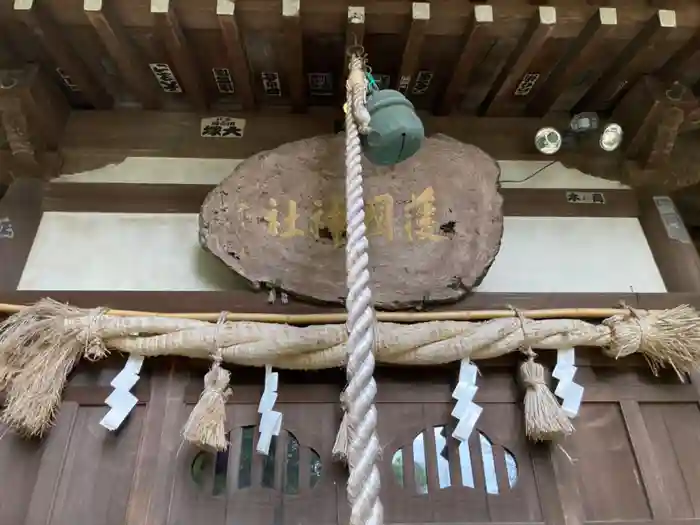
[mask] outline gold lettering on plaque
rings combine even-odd
[[[421,194],[417,196],[413,194],[410,202],[403,207],[406,213],[404,229],[407,235],[408,239],[412,241],[415,233],[415,237],[420,240],[430,240],[434,241],[446,239],[434,231],[436,226],[435,215],[436,210],[434,189],[428,186]]]

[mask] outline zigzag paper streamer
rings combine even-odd
[[[575,363],[575,348],[570,348],[557,351],[557,363],[552,374],[552,376],[558,380],[558,384],[554,394],[562,400],[562,408],[569,418],[575,418],[578,414],[583,397],[584,389],[581,385],[575,383],[573,379],[577,370]]]
[[[143,356],[135,355],[131,355],[126,362],[123,368],[114,378],[110,384],[114,389],[104,402],[111,408],[100,422],[100,425],[111,431],[118,429],[139,401],[130,391],[138,381],[140,377],[139,374],[144,360]]]
[[[451,413],[458,421],[456,426],[452,433],[452,437],[462,442],[467,442],[483,409],[472,401],[478,389],[476,385],[476,380],[478,372],[478,368],[467,359],[463,359],[460,364],[459,380],[451,396],[457,401]]]
[[[282,413],[273,410],[277,398],[278,380],[278,372],[272,372],[272,366],[266,366],[265,381],[264,389],[259,403],[258,412],[261,416],[259,428],[259,437],[256,447],[256,451],[261,454],[268,455],[272,436],[278,436],[281,430],[282,420]]]

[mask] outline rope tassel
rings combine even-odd
[[[217,348],[212,367],[204,378],[204,389],[197,403],[191,413],[182,431],[183,438],[188,442],[202,449],[214,452],[227,450],[228,445],[226,434],[226,401],[233,391],[229,388],[230,373],[221,366],[222,359],[218,343],[219,328],[224,322],[227,314],[223,311],[218,320],[214,341]]]
[[[545,367],[534,360],[535,354],[530,350],[528,354],[528,359],[521,364],[520,371],[521,379],[526,389],[524,402],[525,424],[526,435],[533,441],[549,441],[560,437],[569,435],[573,432],[574,428],[568,417],[547,385],[546,380]]]

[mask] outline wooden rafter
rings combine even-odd
[[[473,7],[465,29],[462,50],[443,96],[439,99],[436,113],[442,115],[449,114],[452,109],[459,104],[462,98],[462,91],[467,85],[478,62],[480,54],[487,42],[488,33],[492,26],[494,20],[493,7],[489,5],[477,5]]]
[[[241,32],[236,17],[236,4],[234,0],[217,0],[216,12],[219,26],[233,77],[236,92],[239,96],[243,109],[249,110],[255,107],[255,100],[249,65]]]
[[[605,72],[593,86],[574,107],[574,111],[599,110],[604,109],[617,97],[633,85],[635,81],[641,77],[648,57],[645,57],[644,51],[663,45],[666,40],[678,27],[676,12],[672,10],[659,9],[654,14],[643,26],[639,32],[625,47],[612,62]]]
[[[402,85],[407,87],[415,77],[419,64],[421,50],[425,36],[425,31],[430,19],[430,4],[425,2],[416,2],[412,3],[411,21],[401,61],[400,71],[396,83],[396,89],[400,89]]]
[[[150,10],[154,18],[156,30],[165,44],[170,61],[174,64],[175,70],[184,87],[185,93],[194,108],[202,110],[208,107],[208,102],[206,92],[202,82],[202,77],[195,57],[183,32],[176,12],[170,0],[151,0]]]
[[[56,65],[67,72],[86,98],[88,102],[98,109],[107,109],[113,106],[113,99],[89,70],[62,34],[62,29],[58,26],[49,12],[34,0],[14,0],[14,12],[34,36],[39,39],[45,52],[52,58]]]
[[[145,109],[155,109],[160,107],[160,98],[155,80],[122,26],[118,18],[111,8],[109,3],[104,0],[84,0],[84,12],[109,54],[116,64],[125,82],[138,98]]]
[[[531,19],[518,43],[495,80],[480,108],[480,114],[485,114],[491,116],[499,116],[503,109],[503,102],[513,95],[517,85],[527,71],[532,60],[541,50],[556,28],[557,18],[556,8],[551,6],[539,6]]]
[[[583,77],[587,83],[592,84],[597,78],[584,74],[591,69],[591,64],[595,62],[596,58],[605,44],[605,40],[611,36],[618,29],[617,9],[612,7],[600,7],[593,15],[557,65],[546,80],[537,84],[530,95],[530,101],[527,106],[526,113],[532,116],[544,116],[550,109],[564,90]]]

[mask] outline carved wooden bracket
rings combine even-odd
[[[610,154],[602,153],[567,165],[595,176],[620,181],[635,187],[646,187],[659,188],[670,191],[686,187],[700,182],[700,151],[698,147],[697,126],[693,127],[693,122],[700,121],[700,108],[692,90],[679,82],[666,82],[651,76],[644,76],[624,96],[613,112],[611,120],[620,124],[624,132],[624,139],[620,151]]]
[[[19,70],[0,70],[0,181],[9,181],[21,177],[31,177],[48,179],[57,175],[60,164],[57,148],[69,113],[69,107],[63,95],[52,82],[44,78],[37,66],[32,65]]]

